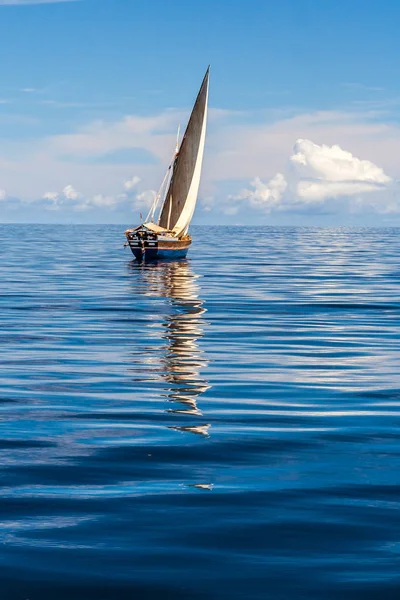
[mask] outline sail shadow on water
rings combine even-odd
[[[167,385],[164,395],[170,404],[166,411],[173,416],[189,418],[186,425],[169,425],[170,429],[208,436],[210,425],[203,422],[195,422],[204,415],[198,404],[199,397],[210,388],[202,373],[209,365],[197,341],[203,336],[206,323],[204,301],[199,297],[200,289],[196,276],[186,260],[143,263],[134,261],[130,262],[130,273],[135,276],[135,292],[139,291],[148,296],[166,298],[170,309],[163,315],[161,336],[164,342],[160,368],[160,376]]]

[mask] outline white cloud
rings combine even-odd
[[[68,200],[74,200],[74,201],[78,199],[80,195],[74,188],[72,185],[68,185],[63,189],[63,193],[64,197]]]
[[[59,197],[59,194],[56,192],[46,192],[43,196],[43,198],[47,200],[54,201]]]
[[[153,190],[147,190],[143,192],[138,194],[137,194],[134,200],[133,207],[136,209],[144,208],[149,210],[154,201],[157,193]]]
[[[136,187],[139,182],[141,181],[139,177],[135,176],[128,180],[126,181],[124,185],[125,190],[129,191]]]
[[[328,199],[333,199],[343,197],[350,197],[359,194],[377,191],[382,189],[371,183],[366,182],[350,181],[349,182],[343,181],[338,182],[326,180],[315,181],[305,180],[297,182],[296,189],[296,193],[298,197],[308,203],[321,203]]]
[[[379,198],[379,194],[375,194],[373,200],[364,200],[365,194],[387,191],[393,181],[382,169],[370,161],[357,158],[337,145],[329,146],[316,144],[309,140],[299,138],[294,147],[294,152],[289,161],[290,167],[286,177],[279,172],[265,184],[258,176],[251,183],[251,189],[245,189],[237,196],[232,196],[231,200],[245,200],[253,207],[268,213],[274,210],[285,210],[323,204],[327,201],[343,198],[350,200],[349,205],[350,210],[361,210],[366,207],[377,212],[399,212],[400,205],[390,197]]]
[[[56,156],[63,156],[67,155],[77,160],[84,158],[93,158],[105,156],[117,151],[135,149],[140,149],[148,152],[156,158],[162,158],[164,164],[172,155],[175,145],[174,141],[176,124],[182,117],[182,113],[175,111],[166,111],[152,116],[127,115],[116,121],[107,122],[102,120],[94,121],[81,128],[76,132],[53,136],[43,141],[43,146],[46,151]]]
[[[98,194],[92,198],[90,203],[94,206],[103,207],[111,207],[118,203],[118,197],[109,196],[105,196],[101,194]]]
[[[319,144],[323,143],[330,146],[340,143],[341,147],[348,149],[356,156],[366,156],[376,164],[381,164],[395,173],[399,171],[396,157],[400,151],[400,128],[393,122],[389,124],[377,119],[376,112],[370,111],[345,112],[331,111],[319,111],[294,115],[284,111],[266,111],[260,114],[250,115],[246,120],[236,117],[227,123],[223,122],[218,124],[218,129],[210,127],[205,158],[205,171],[208,178],[215,182],[222,182],[232,178],[250,181],[256,173],[264,181],[275,173],[282,170],[287,163],[290,150],[297,139],[310,139]],[[210,189],[210,196],[215,192]]]
[[[278,173],[268,182],[264,184],[258,176],[251,182],[252,190],[244,190],[237,196],[231,198],[234,200],[239,200],[246,199],[253,207],[262,209],[266,212],[270,212],[274,209],[280,206],[285,192],[288,186],[288,184],[283,174]],[[226,214],[233,214],[235,213],[229,212]]]
[[[86,196],[79,192],[71,185],[65,186],[61,192],[46,192],[43,196],[42,200],[47,201],[42,205],[44,209],[52,210],[57,210],[61,208],[74,211],[82,212],[97,208],[112,210],[118,207],[122,207],[127,210],[146,209],[150,208],[156,195],[155,190],[147,190],[138,193],[135,188],[140,181],[140,177],[134,176],[123,184],[126,191],[109,194],[98,193],[93,195]],[[35,200],[29,204],[35,204]]]
[[[128,182],[124,188],[127,192],[135,188],[140,179],[131,176],[132,169],[136,170],[144,184],[143,189],[152,188],[159,185],[175,148],[176,130],[176,123],[182,120],[182,112],[170,110],[151,116],[127,116],[114,121],[93,121],[80,128],[75,132],[52,136],[13,141],[0,135],[0,180],[15,196],[32,201],[43,195],[43,190],[61,190],[64,181],[74,181],[84,197],[92,197],[100,192],[107,197],[115,194],[115,190],[121,188],[121,182]],[[127,166],[126,161],[119,162],[96,160],[125,150],[134,150],[139,158]],[[140,154],[141,150],[145,158],[144,162]]]
[[[133,210],[149,210],[153,203],[157,194],[155,190],[150,189],[138,193],[136,190],[138,183],[141,181],[139,177],[135,176],[130,179],[126,181],[124,185],[125,193],[120,196],[126,199],[130,204]]]
[[[7,195],[6,191],[2,189],[0,189],[0,201],[2,201],[6,199]]]
[[[51,210],[56,210],[64,206],[72,206],[77,202],[82,199],[82,195],[78,192],[75,189],[72,185],[68,185],[60,192],[47,192],[44,194],[42,199],[48,202],[44,206]]]
[[[289,111],[266,111],[253,114],[240,114],[224,111],[223,115],[215,114],[210,121],[199,202],[200,212],[218,211],[234,213],[247,204],[249,208],[246,218],[251,219],[252,208],[267,212],[311,209],[317,211],[326,204],[329,210],[362,210],[394,212],[399,203],[393,199],[387,173],[400,177],[397,158],[400,152],[400,127],[393,119],[387,122],[369,111],[355,112],[321,111],[299,114]],[[32,203],[46,190],[50,190],[40,205],[43,209],[60,208],[71,218],[70,211],[93,210],[98,217],[108,221],[110,217],[139,208],[144,212],[154,196],[153,188],[158,188],[175,145],[176,122],[184,122],[188,111],[167,110],[156,114],[122,116],[115,120],[92,121],[74,131],[51,136],[28,136],[24,139],[12,140],[0,136],[0,182],[14,198],[23,198],[25,204]],[[137,163],[103,161],[104,157],[133,149],[138,154]],[[296,148],[290,161],[290,149],[296,139],[311,140],[311,149]],[[69,192],[62,192],[66,181],[72,181],[82,196],[74,200]],[[352,159],[334,159],[331,152],[334,147]],[[239,199],[231,197],[242,187],[246,188]],[[153,160],[142,160],[141,150]],[[358,161],[369,168],[354,168]],[[143,189],[150,191],[146,199]]]
[[[98,194],[94,196],[89,198],[82,198],[82,201],[75,205],[74,210],[79,211],[85,211],[89,210],[93,208],[104,208],[111,209],[118,205],[124,198],[120,196],[109,196],[101,194]]]
[[[131,179],[127,180],[124,184],[125,193],[121,194],[120,197],[123,198],[130,203],[132,210],[149,210],[153,203],[155,199],[157,192],[151,189],[140,192],[137,192],[137,186],[141,180],[138,176],[133,176]]]
[[[147,188],[158,187],[175,148],[176,124],[185,121],[188,111],[167,110],[153,115],[128,115],[115,120],[96,120],[79,127],[76,131],[44,137],[21,139],[16,142],[1,138],[0,165],[0,177],[4,185],[17,196],[34,200],[44,189],[59,190],[64,181],[74,181],[85,197],[92,196],[99,192],[111,196],[123,181],[130,178],[132,170],[138,174]],[[256,173],[263,180],[280,170],[287,160],[288,150],[299,137],[332,143],[338,139],[357,153],[357,145],[367,149],[370,160],[379,160],[382,153],[385,158],[384,164],[400,150],[400,131],[385,132],[385,124],[368,122],[349,114],[328,112],[311,113],[288,118],[285,113],[246,115],[229,112],[223,116],[210,122],[202,181],[201,195],[216,196],[215,186],[230,179],[251,180]],[[131,164],[106,162],[96,160],[132,148],[154,159],[147,162],[140,160]],[[226,194],[235,192],[232,185]],[[374,142],[379,135],[379,144]]]
[[[382,171],[384,170],[367,160],[361,160],[339,146],[318,145],[309,140],[299,138],[294,147],[294,154],[290,157],[290,162],[294,169],[299,181],[296,188],[297,195],[307,201],[322,201],[326,199],[352,196],[357,194],[378,191],[388,186],[393,180]]]

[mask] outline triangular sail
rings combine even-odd
[[[173,172],[170,183],[160,215],[158,224],[165,229],[172,230],[175,236],[180,237],[186,234],[193,215],[196,203],[200,181],[205,142],[207,116],[209,77],[209,68],[205,76],[194,106],[187,128],[173,166]]]

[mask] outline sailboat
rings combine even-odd
[[[144,223],[125,232],[128,244],[137,260],[172,259],[184,258],[188,252],[192,239],[188,232],[195,208],[199,189],[206,134],[209,82],[209,68],[208,68],[196,100],[182,141],[179,146],[179,131],[174,157],[168,168],[162,184]],[[154,218],[158,212],[158,219]]]

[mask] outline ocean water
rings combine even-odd
[[[5,600],[258,599],[350,600],[397,599],[400,595],[400,246],[398,229],[240,228],[193,228],[194,243],[186,261],[138,265],[123,244],[123,226],[6,226],[0,226],[0,597]]]

